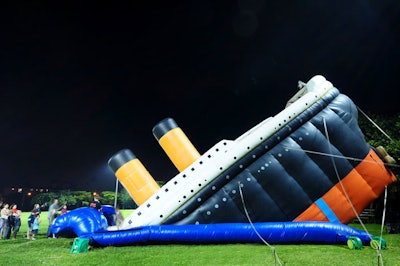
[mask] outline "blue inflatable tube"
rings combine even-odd
[[[51,228],[52,232],[58,236],[65,236],[72,237],[76,236],[90,239],[90,244],[94,246],[120,246],[140,244],[165,243],[260,243],[263,239],[270,243],[302,243],[341,244],[346,243],[349,237],[359,237],[363,244],[368,244],[372,236],[360,230],[352,228],[344,224],[327,222],[271,222],[255,223],[253,228],[250,223],[228,223],[206,224],[172,225],[157,225],[137,227],[127,230],[107,231],[107,228],[111,225],[106,216],[113,213],[112,211],[105,213],[101,213],[93,209],[84,207],[77,209],[56,218]],[[262,240],[258,235],[262,236]]]
[[[370,242],[372,236],[360,230],[352,228],[343,224],[324,222],[273,222],[269,223],[258,223],[254,224],[254,228],[248,223],[207,224],[189,225],[170,225],[148,226],[140,227],[127,230],[113,231],[104,231],[80,236],[89,238],[92,246],[119,246],[139,244],[170,243],[259,243],[263,241],[258,234],[269,243],[298,243],[331,244],[342,244],[346,243],[349,237],[359,237],[364,245]]]

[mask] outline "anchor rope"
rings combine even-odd
[[[253,230],[263,243],[268,246],[271,250],[274,256],[275,261],[275,265],[277,265],[277,263],[282,266],[283,265],[277,253],[276,248],[267,242],[261,235],[257,230],[254,225],[250,217],[245,203],[243,194],[240,181],[239,180],[238,184],[241,200],[245,213],[246,216],[249,222],[249,223]]]
[[[357,106],[358,111],[360,111],[367,119],[368,120],[384,135],[391,141],[393,141],[393,139],[378,125],[363,111]]]
[[[333,157],[330,157],[339,183],[346,198],[358,220],[363,229],[368,235],[371,241],[373,240],[372,236],[361,219],[350,198],[343,184],[337,169],[337,167]],[[378,262],[378,266],[381,265],[383,266],[383,262],[381,250],[381,239],[379,245],[377,249]],[[328,143],[330,143],[329,136],[326,123],[325,117],[323,117],[324,128],[326,137],[328,141]],[[330,151],[332,154],[332,149],[330,144],[329,147]],[[381,233],[382,235],[382,230]]]
[[[371,163],[375,164],[379,164],[392,167],[400,167],[400,165],[399,164],[395,164],[380,162],[378,162],[374,160],[363,159],[341,155],[337,155],[328,153],[321,152],[310,150],[293,147],[291,147],[283,145],[283,148],[293,150],[299,151],[303,151],[306,153],[319,155],[331,157],[336,158],[345,159],[355,161]]]

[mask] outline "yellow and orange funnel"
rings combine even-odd
[[[166,153],[177,169],[181,172],[190,165],[201,156],[199,153],[190,141],[185,134],[178,126],[175,121],[171,118],[166,118],[158,123],[152,130],[153,134],[163,149]]]
[[[157,191],[159,190],[159,186],[154,179],[146,169],[140,161],[129,149],[125,149],[120,151],[110,158],[108,162],[109,167],[111,168],[117,178],[125,188],[128,192],[137,205],[139,206],[143,203]]]

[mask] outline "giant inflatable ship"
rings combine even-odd
[[[278,114],[263,121],[234,140],[222,140],[203,154],[199,154],[173,119],[169,118],[162,121],[153,128],[153,133],[180,173],[160,188],[141,163],[130,150],[122,150],[109,160],[108,164],[139,206],[125,221],[123,228],[146,225],[165,224],[189,224],[235,222],[248,222],[243,205],[244,200],[252,222],[291,221],[326,221],[347,223],[356,217],[353,206],[358,214],[372,201],[378,197],[386,186],[396,180],[374,149],[367,144],[357,122],[357,109],[353,102],[339,91],[322,76],[315,76],[301,88],[299,92],[288,102],[286,108]],[[239,196],[239,186],[242,191],[243,197]]]
[[[367,143],[357,123],[358,111],[352,100],[343,94],[322,76],[315,76],[306,83],[300,83],[299,91],[288,101],[285,108],[277,114],[262,121],[234,140],[223,139],[201,155],[172,117],[164,119],[153,128],[153,134],[179,172],[164,185],[160,187],[133,152],[127,149],[121,150],[109,159],[108,164],[120,182],[127,190],[138,206],[118,229],[101,223],[93,227],[93,221],[87,223],[91,229],[83,230],[80,223],[81,235],[92,233],[92,240],[103,245],[136,242],[130,234],[141,234],[139,228],[163,226],[173,231],[176,238],[178,230],[200,230],[207,235],[207,230],[214,230],[208,234],[211,238],[217,234],[215,230],[223,230],[222,235],[228,231],[248,229],[249,223],[263,227],[265,223],[281,229],[267,229],[270,235],[271,230],[280,230],[294,223],[294,231],[310,222],[315,222],[314,227],[320,228],[320,223],[331,222],[334,232],[336,224],[346,224],[354,219],[366,206],[379,197],[386,186],[397,180],[388,168],[383,156]],[[65,229],[65,218],[55,220],[52,232],[59,233]]]

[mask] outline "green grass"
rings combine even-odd
[[[41,218],[42,222],[40,231],[37,240],[29,240],[22,237],[27,228],[26,222],[28,213],[24,213],[22,226],[18,238],[14,240],[0,240],[0,265],[101,265],[124,266],[133,265],[274,265],[274,257],[270,248],[262,244],[224,244],[194,245],[179,245],[175,244],[96,248],[86,253],[70,254],[73,239],[60,238],[56,239],[46,239],[47,221],[47,213],[43,212]],[[345,245],[274,245],[277,255],[284,265],[363,265],[378,265],[377,251],[367,246],[360,250],[351,250]],[[384,265],[400,265],[400,234],[384,234],[383,236],[387,243],[387,249],[381,251]],[[375,235],[379,235],[380,225],[369,224],[367,227],[369,232]],[[352,224],[353,227],[361,227],[356,224]],[[131,211],[124,211],[126,216]]]

